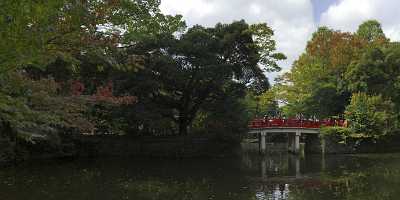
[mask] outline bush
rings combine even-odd
[[[339,142],[343,142],[346,143],[346,141],[348,138],[352,138],[357,137],[355,133],[349,128],[341,127],[322,127],[320,133],[322,134],[319,136],[324,137],[333,137],[338,138]]]

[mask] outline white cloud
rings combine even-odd
[[[277,49],[289,58],[285,61],[279,63],[285,72],[289,70],[293,61],[303,52],[307,42],[315,28],[312,5],[310,0],[221,0],[162,0],[161,9],[164,13],[171,14],[182,14],[185,20],[189,26],[199,24],[206,26],[214,26],[217,22],[229,23],[235,20],[245,19],[249,23],[266,23],[274,29],[275,33],[275,38],[277,42]],[[271,81],[277,76],[277,73],[267,74]]]
[[[400,20],[399,16],[400,0],[340,0],[337,4],[331,5],[328,10],[321,15],[321,20],[320,24],[328,26],[333,28],[352,32],[356,31],[358,26],[365,20],[374,19],[378,20],[382,25],[383,30],[388,37],[395,41],[400,41]]]

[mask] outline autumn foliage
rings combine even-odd
[[[100,103],[100,102],[113,104],[116,105],[131,105],[137,102],[137,98],[134,96],[129,95],[119,96],[114,96],[113,91],[113,84],[110,80],[108,83],[102,86],[98,86],[95,93],[89,96],[90,101],[94,103]],[[76,80],[71,82],[71,94],[74,96],[80,96],[84,93],[85,89],[85,87],[83,83],[79,81]]]
[[[95,94],[91,96],[91,99],[96,102],[104,102],[113,104],[118,105],[129,105],[134,104],[137,100],[137,98],[133,96],[129,95],[121,96],[117,97],[113,95],[113,86],[112,82],[108,82],[106,85],[97,87],[97,90]]]

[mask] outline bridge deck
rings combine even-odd
[[[260,128],[273,128],[277,127],[292,128],[319,128],[323,126],[346,126],[345,120],[333,120],[329,119],[325,120],[315,120],[293,119],[286,119],[276,118],[272,118],[270,119],[256,119],[252,120],[249,124],[249,128],[253,129]]]
[[[261,128],[254,128],[250,129],[248,133],[251,134],[263,132],[268,133],[294,133],[298,132],[306,134],[319,134],[319,128],[312,128],[294,127],[265,127]]]

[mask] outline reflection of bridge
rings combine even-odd
[[[249,123],[249,135],[256,134],[259,136],[259,149],[261,153],[265,153],[266,149],[266,137],[268,133],[282,133],[287,134],[288,138],[288,151],[295,153],[300,153],[300,136],[303,134],[319,134],[320,128],[323,126],[346,126],[346,122],[343,120],[323,120],[319,121],[313,120],[291,119],[278,119],[274,118],[272,119],[255,119]]]

